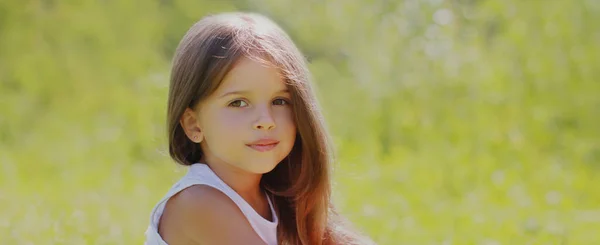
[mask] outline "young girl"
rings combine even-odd
[[[149,226],[146,232],[146,245],[208,244],[372,244],[370,240],[349,229],[347,222],[335,212],[330,199],[330,174],[331,150],[328,137],[309,77],[309,72],[303,56],[285,32],[277,25],[262,15],[247,13],[226,13],[206,17],[192,26],[180,42],[174,57],[168,101],[168,113],[167,118],[170,155],[178,163],[189,166],[188,172],[153,209]]]

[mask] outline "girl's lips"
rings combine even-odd
[[[270,151],[278,145],[279,142],[280,141],[269,138],[264,138],[257,140],[246,145],[249,147],[257,151],[262,152]]]
[[[246,145],[266,145],[279,143],[279,141],[269,138],[264,138],[257,140]]]
[[[253,144],[247,145],[251,148],[257,151],[262,152],[270,151],[271,150],[277,146],[279,142],[275,142],[277,143],[267,144]]]

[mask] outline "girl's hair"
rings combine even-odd
[[[198,144],[188,139],[179,123],[180,118],[186,108],[193,108],[216,90],[227,73],[241,57],[245,57],[272,64],[278,67],[292,97],[291,101],[294,119],[297,127],[296,141],[289,155],[270,172],[263,175],[261,184],[270,194],[274,198],[280,222],[278,226],[278,239],[280,244],[362,244],[368,241],[349,229],[347,224],[342,217],[336,214],[330,199],[330,167],[332,151],[329,137],[310,80],[310,75],[304,57],[287,34],[276,24],[261,14],[236,12],[213,15],[203,18],[190,28],[177,47],[173,62],[168,99],[167,123],[170,155],[177,162],[184,165],[189,165],[199,161],[203,154]]]

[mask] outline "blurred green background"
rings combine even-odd
[[[187,29],[205,14],[236,10],[260,12],[282,25],[308,57],[329,128],[334,135],[337,152],[334,197],[342,213],[379,244],[600,244],[600,17],[600,0],[546,1],[514,0],[333,0],[329,1],[253,0],[226,1],[170,0],[69,0],[0,0],[0,244],[142,244],[151,208],[186,170],[170,161],[166,148],[165,117],[170,61],[176,45]]]

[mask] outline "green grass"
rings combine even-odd
[[[0,2],[0,244],[142,244],[151,208],[186,170],[175,165],[167,156],[164,123],[169,62],[178,40],[192,23],[206,13],[237,9],[257,11],[271,16],[287,30],[309,58],[323,109],[337,148],[334,197],[339,209],[378,244],[596,244],[600,239],[600,69],[600,34],[595,24],[600,21],[600,4],[590,0],[545,2],[527,1],[357,1],[300,2],[282,1],[228,1],[216,4],[211,1],[26,1],[8,0]]]

